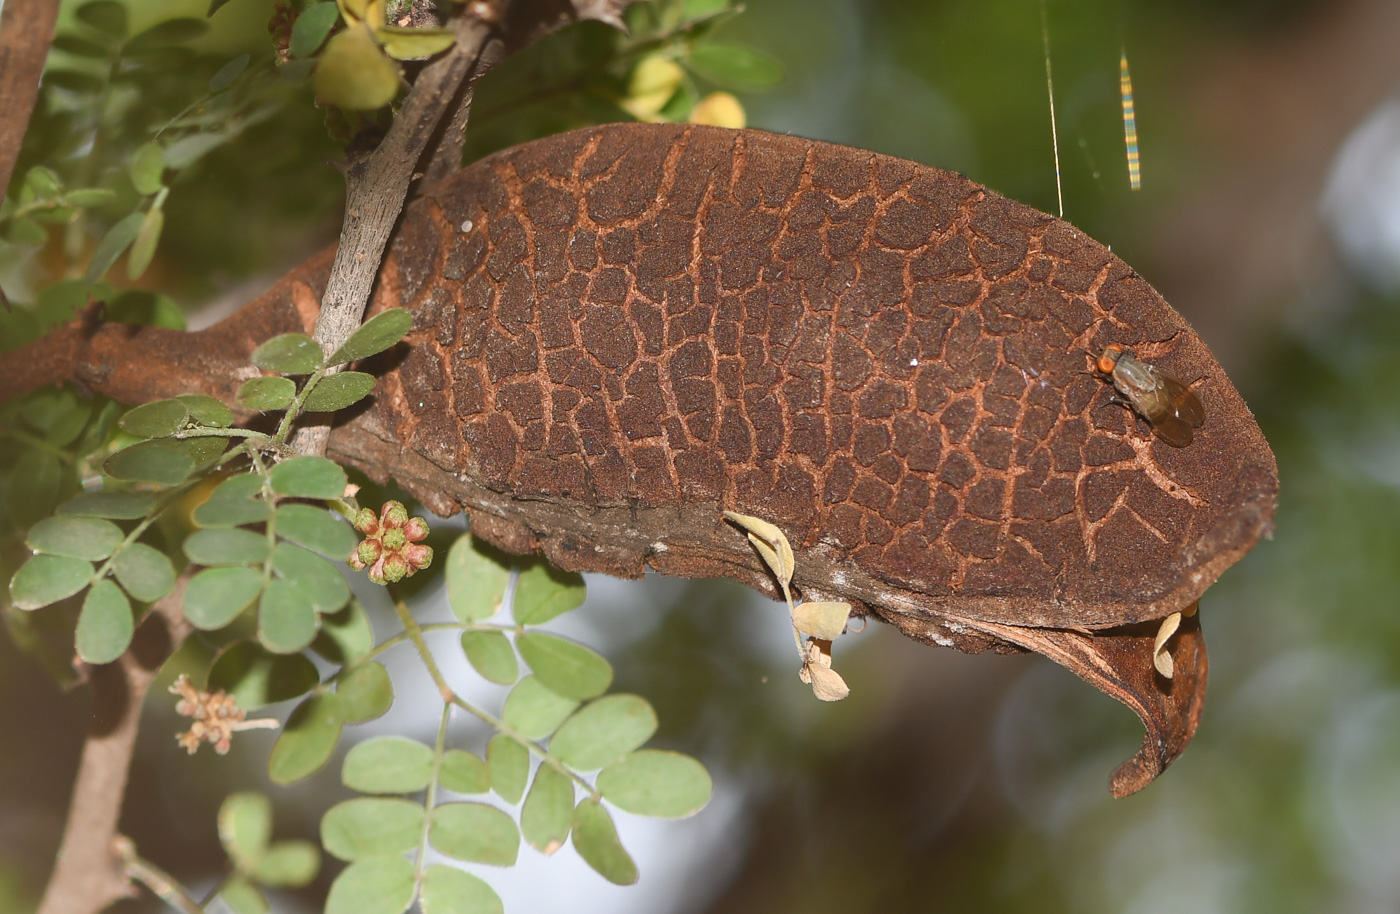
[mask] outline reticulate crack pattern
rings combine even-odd
[[[405,304],[418,310],[416,344],[399,374],[400,394],[411,416],[400,431],[418,452],[513,498],[665,511],[699,503],[734,508],[779,524],[800,553],[848,559],[875,580],[932,597],[1028,598],[1058,580],[1055,599],[1111,599],[1114,588],[1139,587],[1155,572],[1144,556],[1179,556],[1202,532],[1177,505],[1208,505],[1202,485],[1128,410],[1108,404],[1108,385],[1088,372],[1091,354],[1111,339],[1130,345],[1160,298],[1125,265],[1064,223],[989,193],[958,175],[789,137],[677,127],[666,144],[625,142],[626,131],[614,128],[576,134],[574,142],[516,148],[443,184],[402,228],[420,249],[433,244],[431,266],[400,268]],[[799,557],[798,585],[832,585],[817,573]],[[1158,340],[1181,330],[1159,321],[1148,328]],[[1209,422],[1196,446],[1209,446]]]

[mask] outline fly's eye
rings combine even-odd
[[[1117,359],[1107,354],[1098,359],[1097,365],[1099,372],[1106,374],[1112,374],[1116,366]]]

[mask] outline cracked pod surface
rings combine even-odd
[[[1178,633],[1175,680],[1160,679],[1151,668],[1156,621],[1185,608],[1270,529],[1277,483],[1274,459],[1249,411],[1201,340],[1147,283],[1111,253],[1067,223],[1000,197],[958,175],[847,147],[750,131],[624,123],[553,136],[490,156],[426,191],[406,212],[382,272],[373,308],[402,305],[416,312],[409,345],[370,369],[384,372],[374,403],[334,430],[329,453],[382,479],[391,475],[438,513],[469,507],[475,533],[516,553],[540,549],[559,567],[637,577],[649,566],[669,575],[726,575],[773,594],[773,584],[743,535],[722,521],[723,508],[762,518],[782,528],[796,552],[795,588],[807,599],[849,599],[919,639],[969,650],[1026,648],[1044,653],[1136,710],[1148,729],[1141,752],[1114,775],[1115,794],[1140,789],[1184,748],[1199,715],[1207,666],[1198,623]],[[311,324],[330,261],[324,254],[295,271],[234,320],[188,339],[143,331],[144,344],[205,353],[202,389],[226,393],[237,382],[214,353]],[[1190,385],[1207,416],[1188,448],[1167,447],[1092,374],[1093,354],[1116,342]],[[103,343],[97,332],[81,360],[107,365],[107,390],[122,389]]]

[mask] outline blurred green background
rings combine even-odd
[[[1201,601],[1212,670],[1205,718],[1191,748],[1155,785],[1123,801],[1109,798],[1108,773],[1136,749],[1141,733],[1131,713],[1041,658],[961,655],[919,646],[872,626],[837,658],[854,695],[839,706],[818,706],[803,694],[770,607],[724,584],[595,584],[593,636],[618,667],[619,688],[649,696],[662,718],[662,742],[701,756],[717,776],[715,807],[661,834],[642,862],[643,887],[602,896],[599,878],[553,859],[530,872],[558,882],[558,907],[503,888],[509,909],[675,912],[1368,912],[1400,909],[1400,258],[1400,4],[1379,0],[1046,0],[1066,218],[1114,248],[1195,325],[1253,408],[1277,455],[1282,485],[1275,540],[1262,544]],[[1054,213],[1057,207],[1040,3],[1026,0],[756,0],[716,36],[763,50],[783,64],[787,78],[771,92],[742,95],[751,126],[845,143],[961,171],[997,191]],[[185,175],[170,197],[167,236],[149,280],[195,314],[226,313],[336,235],[339,180],[318,112],[304,98]],[[60,694],[36,664],[0,638],[0,911],[26,911],[53,855],[80,742],[83,701]],[[220,865],[212,815],[224,791],[260,783],[268,743],[250,739],[226,759],[177,755],[168,711],[151,709],[123,824],[147,856],[189,881],[214,878]],[[500,71],[482,86],[475,155],[531,129],[500,105],[534,78]],[[267,2],[236,0],[217,16],[206,50],[229,57],[243,47],[266,56]],[[333,776],[312,781],[323,793],[278,791],[280,835],[308,835],[337,790]],[[1128,189],[1118,91],[1120,50],[1132,64],[1144,186]],[[137,19],[203,13],[198,2],[131,5]],[[580,52],[577,35],[535,49],[529,67]],[[549,108],[559,130],[585,115]]]

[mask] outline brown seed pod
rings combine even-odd
[[[1153,641],[1162,618],[1184,609],[1270,529],[1277,486],[1275,461],[1251,414],[1201,340],[1141,277],[1069,224],[994,194],[962,176],[855,149],[754,131],[625,123],[554,136],[493,155],[428,190],[407,210],[382,273],[374,308],[402,305],[417,312],[408,344],[370,368],[384,373],[373,404],[334,430],[329,455],[399,483],[439,514],[469,508],[474,532],[512,552],[542,551],[557,566],[637,578],[647,567],[681,576],[726,575],[774,594],[774,583],[742,534],[721,519],[724,508],[776,523],[795,549],[794,589],[806,600],[848,600],[920,640],[970,650],[1023,648],[1041,652],[1135,709],[1148,729],[1141,751],[1113,776],[1116,795],[1142,788],[1185,748],[1200,712],[1207,666],[1198,621],[1187,618],[1177,636],[1172,681],[1155,674]],[[149,373],[163,355],[169,392],[200,389],[230,397],[239,358],[268,335],[311,325],[330,261],[324,254],[294,272],[233,320],[200,334],[98,332],[78,346],[89,383],[119,396],[160,394]],[[1102,408],[1110,392],[1085,359],[1115,342],[1193,384],[1209,418],[1188,447],[1165,447],[1129,410]]]

